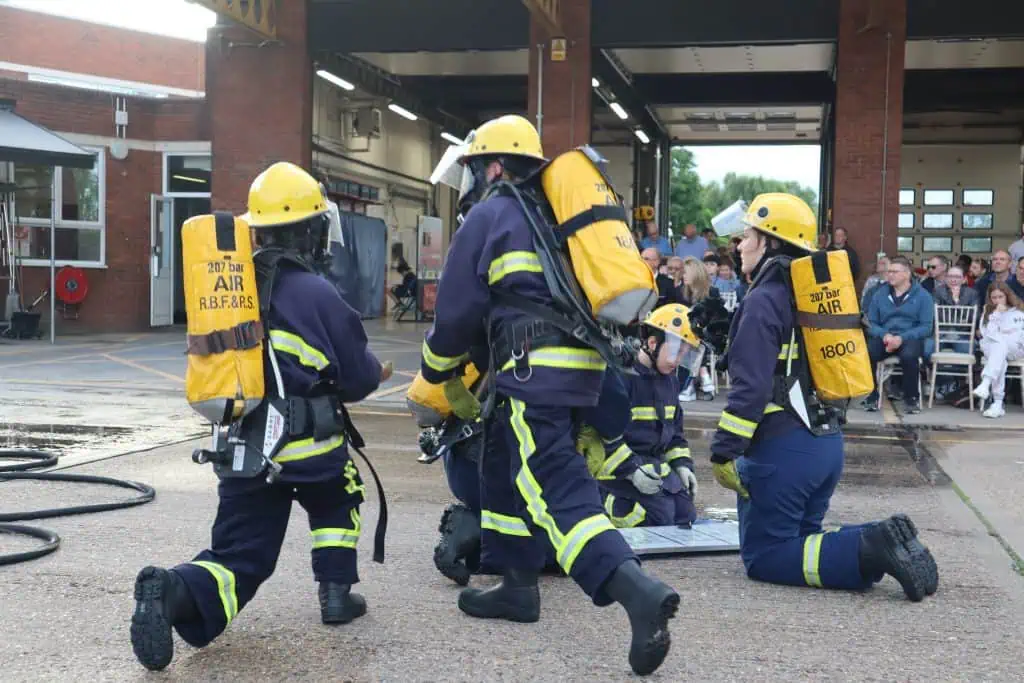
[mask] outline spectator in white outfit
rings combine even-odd
[[[1007,361],[1024,358],[1024,311],[1021,307],[1021,302],[1006,283],[992,283],[989,288],[979,331],[980,343],[984,357],[981,383],[973,393],[984,401],[991,395],[993,399],[992,405],[982,414],[986,417],[997,418],[1006,414],[1003,405]]]

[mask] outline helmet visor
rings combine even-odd
[[[433,171],[429,179],[432,185],[443,184],[457,190],[461,189],[464,168],[459,160],[468,152],[469,146],[468,142],[460,145],[450,145]]]
[[[693,346],[675,334],[666,333],[664,342],[659,352],[658,365],[673,368],[683,368],[692,373],[699,371],[704,357],[704,346]]]

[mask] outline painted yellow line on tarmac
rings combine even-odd
[[[403,384],[383,390],[380,390],[368,396],[365,400],[371,400],[395,394],[408,389],[414,382],[408,382]]]
[[[172,380],[178,383],[184,384],[185,380],[183,377],[164,372],[135,362],[130,360],[118,357],[108,354],[103,354],[103,357],[111,361],[125,365],[136,369]]]
[[[42,350],[78,350],[85,349],[100,348],[102,345],[94,344],[79,344],[57,347],[48,346],[44,348],[37,345],[26,346],[8,350],[0,351],[0,357],[23,355],[31,353],[38,353]]]

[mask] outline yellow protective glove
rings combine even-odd
[[[735,461],[731,460],[726,463],[712,463],[713,473],[716,480],[722,487],[735,491],[737,494],[746,499],[750,499],[750,494],[741,482],[736,468]]]
[[[588,469],[592,476],[596,477],[602,466],[606,457],[604,446],[595,429],[589,426],[585,426],[581,428],[576,445],[577,451],[581,453],[585,458]]]
[[[481,407],[479,401],[464,384],[460,376],[454,376],[443,384],[445,396],[451,407],[453,413],[459,418],[465,420],[472,420],[479,416]]]

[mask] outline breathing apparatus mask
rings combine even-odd
[[[689,311],[688,318],[692,330],[700,339],[714,350],[717,354],[722,355],[726,347],[731,319],[724,302],[717,290],[713,290],[711,294],[693,306]]]
[[[331,230],[331,220],[330,213],[323,213],[294,224],[279,225],[256,229],[256,240],[259,247],[275,247],[292,252],[316,270],[321,271],[330,265],[329,244],[329,237]]]

